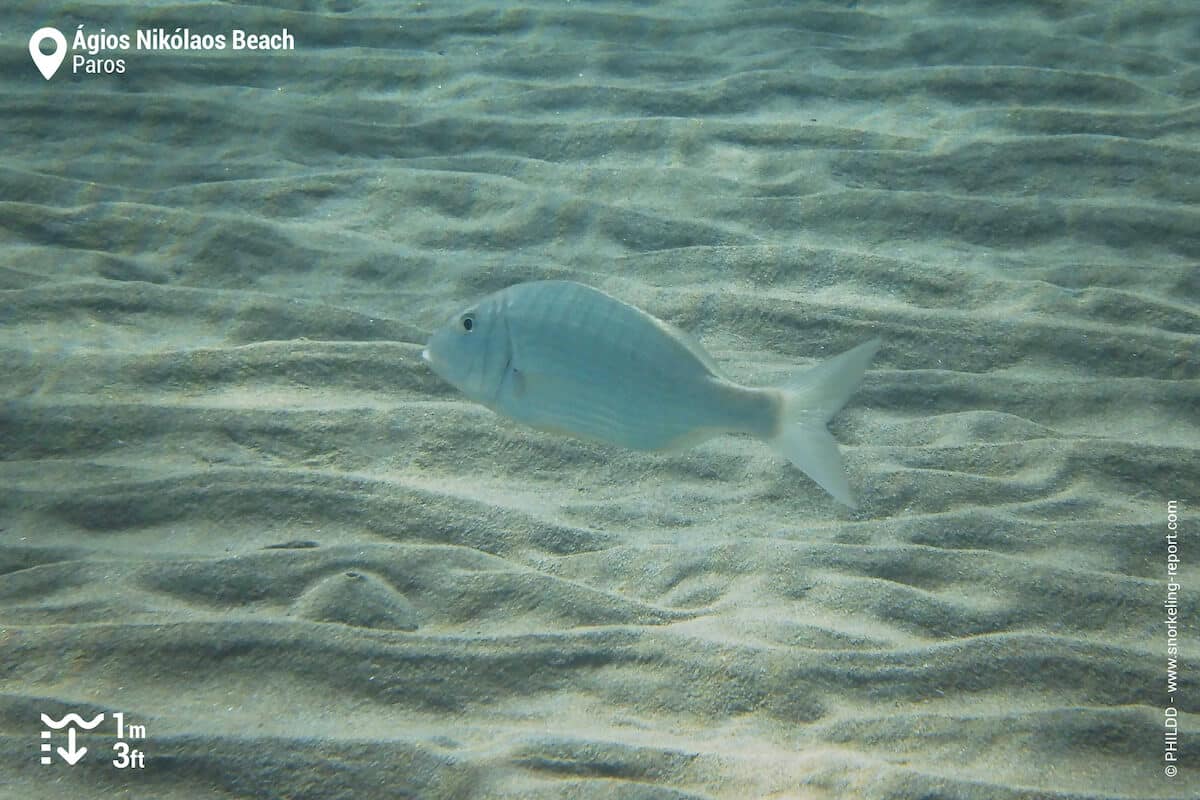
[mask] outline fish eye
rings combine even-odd
[[[468,332],[472,331],[474,326],[474,318],[470,315],[465,315],[462,319],[462,325],[464,330]]]

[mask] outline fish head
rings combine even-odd
[[[452,316],[447,322],[434,331],[422,353],[422,357],[430,366],[433,371],[473,400],[492,406],[511,362],[511,351],[507,327],[504,323],[502,303],[493,296]]]

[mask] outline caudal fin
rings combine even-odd
[[[838,444],[826,428],[826,424],[845,404],[861,383],[864,373],[882,342],[877,337],[797,375],[782,386],[783,399],[778,433],[770,441],[772,446],[837,500],[853,509],[857,507],[846,476]]]

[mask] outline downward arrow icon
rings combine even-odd
[[[68,748],[57,747],[58,754],[70,765],[76,764],[87,752],[87,748],[83,747],[76,749],[76,730],[72,727],[68,729]]]

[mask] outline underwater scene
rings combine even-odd
[[[9,2],[0,18],[0,798],[579,800],[1059,800],[1200,798],[1200,4],[1170,0],[805,2],[313,0],[150,2]]]

